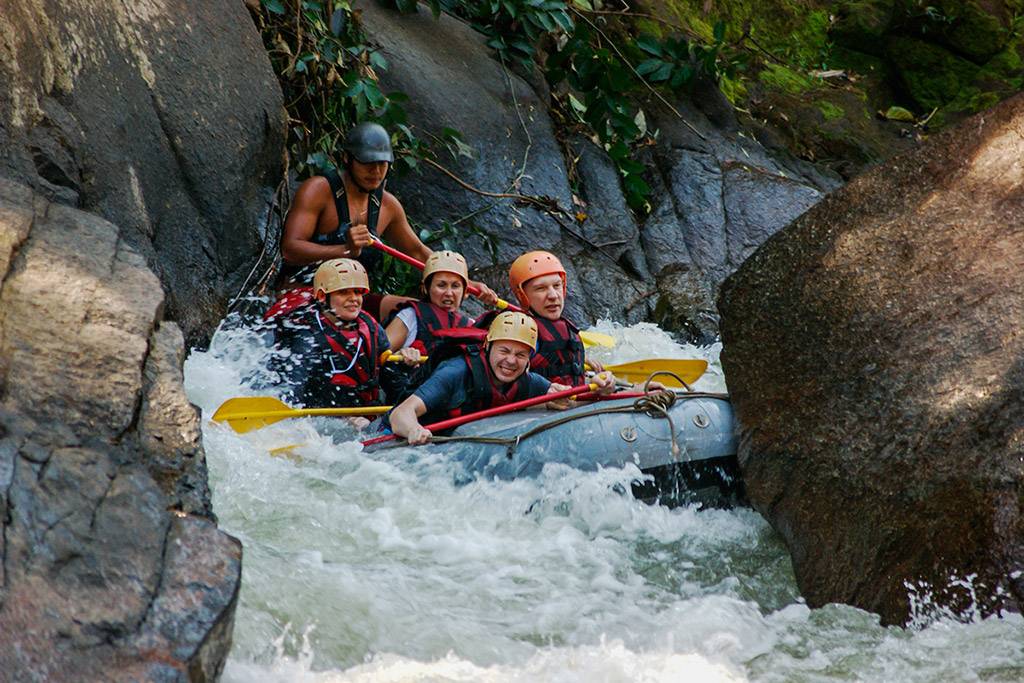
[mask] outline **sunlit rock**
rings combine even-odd
[[[897,157],[836,192],[769,241],[726,282],[720,301],[723,324],[723,364],[742,429],[739,455],[750,499],[788,542],[800,587],[812,606],[841,601],[880,613],[886,622],[905,622],[910,612],[909,588],[965,615],[1020,608],[1024,602],[1024,400],[1024,238],[1024,94],[929,141],[920,151]]]
[[[202,516],[211,516],[197,412],[185,399],[181,384],[182,334],[173,323],[159,324],[164,298],[160,283],[139,254],[119,238],[118,227],[94,215],[47,201],[24,186],[0,178],[0,544],[0,678],[7,680],[209,680],[218,674],[232,642],[230,629],[240,578],[241,545]]]

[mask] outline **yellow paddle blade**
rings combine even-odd
[[[593,346],[612,347],[616,346],[616,339],[609,335],[602,333],[591,331],[581,331],[580,336],[585,349]]]
[[[618,377],[634,383],[645,381],[653,372],[672,372],[688,384],[693,384],[703,375],[707,367],[707,360],[659,359],[646,359],[617,365],[605,365],[605,369],[611,371]],[[681,384],[669,375],[659,375],[653,379],[668,387],[682,388]]]
[[[294,409],[274,397],[240,397],[226,400],[211,417],[216,422],[227,422],[236,433],[247,433],[287,418],[309,416],[370,416],[382,414],[390,410],[391,406],[377,406],[346,408],[324,408]]]

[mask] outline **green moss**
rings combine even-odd
[[[744,102],[747,95],[747,89],[741,78],[730,78],[726,76],[721,79],[719,83],[720,89],[734,106]]]
[[[1008,35],[1004,18],[995,16],[981,8],[973,0],[965,3],[960,0],[943,0],[942,5],[954,18],[947,35],[949,43],[955,50],[977,61],[982,61],[997,53],[1005,46]]]
[[[826,121],[837,120],[845,117],[846,113],[842,107],[838,106],[833,103],[826,100],[820,100],[815,103],[816,105],[824,117]]]
[[[896,37],[888,42],[888,53],[908,92],[923,110],[929,110],[936,107],[942,107],[956,98],[960,90],[971,83],[979,71],[978,66],[936,45],[913,38]]]
[[[817,80],[797,71],[775,63],[769,63],[758,75],[759,80],[770,88],[792,94],[800,94],[815,89],[818,84]]]
[[[892,21],[894,0],[847,0],[836,3],[833,9],[835,20],[828,33],[838,44],[859,52],[880,55],[884,45],[884,38]]]

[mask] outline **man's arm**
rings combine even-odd
[[[303,182],[296,193],[286,219],[281,242],[281,252],[284,262],[293,265],[305,265],[329,259],[349,256],[349,248],[344,245],[319,245],[312,241],[322,214],[333,200],[329,183],[325,177],[315,176]]]
[[[418,237],[408,222],[406,214],[400,202],[390,193],[385,192],[383,201],[391,211],[392,217],[388,224],[382,227],[380,233],[382,238],[387,234],[387,242],[404,253],[424,263],[432,252]],[[469,285],[480,291],[479,300],[488,305],[496,305],[498,298],[496,293],[484,283],[470,280]]]
[[[426,443],[433,434],[419,424],[418,418],[425,414],[427,409],[422,399],[414,394],[409,397],[393,410],[389,418],[392,431],[396,434],[407,439],[409,443],[413,445]]]
[[[382,200],[390,219],[379,231],[382,238],[386,237],[388,243],[409,256],[425,262],[432,252],[418,237],[408,222],[406,214],[400,202],[391,193],[385,192]]]

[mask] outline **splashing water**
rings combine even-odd
[[[219,404],[231,396],[266,394],[244,384],[264,366],[268,351],[256,333],[223,328],[205,352],[193,351],[185,365],[186,386],[191,400],[202,408],[214,506],[222,528],[240,538],[245,548],[242,591],[225,681],[485,681],[962,681],[1015,681],[1024,679],[1024,620],[1018,615],[963,624],[943,617],[916,629],[882,628],[875,615],[838,604],[811,611],[799,597],[784,546],[753,510],[703,511],[647,506],[622,493],[637,471],[606,470],[587,473],[549,465],[537,480],[477,481],[457,487],[443,457],[414,468],[392,451],[363,455],[355,431],[318,419],[287,420],[243,436],[207,420]],[[653,324],[624,326],[605,322],[594,328],[618,338],[615,349],[591,349],[597,359],[611,364],[652,357],[706,358],[710,365],[697,390],[724,391],[717,347],[682,346]],[[287,457],[272,457],[271,450],[294,444]]]

